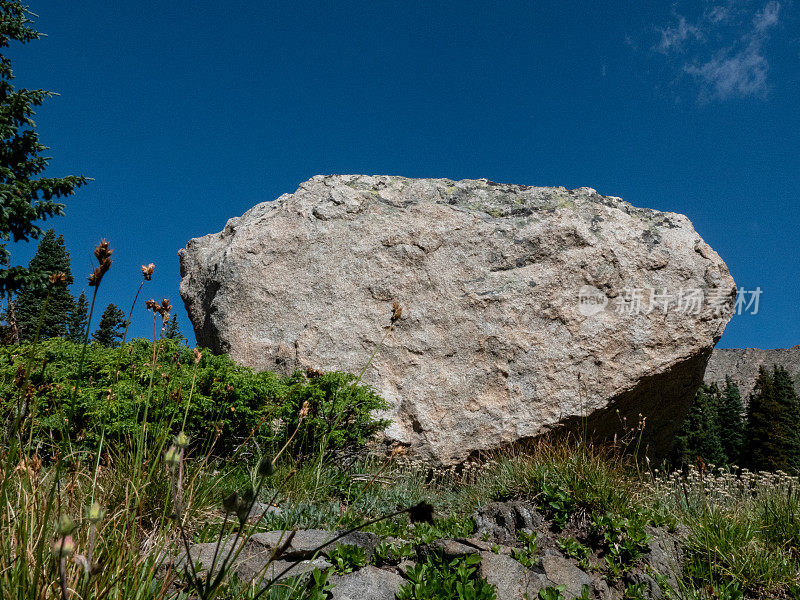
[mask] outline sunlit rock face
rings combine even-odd
[[[639,208],[589,188],[571,189],[500,184],[484,180],[411,179],[386,176],[335,175],[313,177],[293,193],[257,205],[240,217],[231,219],[221,232],[192,240],[181,252],[181,291],[199,343],[258,369],[290,371],[299,368],[360,372],[380,344],[363,377],[390,402],[388,438],[423,456],[447,464],[461,461],[473,454],[529,440],[556,428],[577,427],[604,437],[620,433],[623,418],[630,427],[646,416],[645,440],[654,454],[666,448],[701,380],[709,356],[730,317],[736,287],[723,260],[702,240],[684,215]],[[387,335],[394,301],[402,307],[402,316]]]
[[[775,365],[785,368],[795,381],[795,387],[800,393],[800,344],[790,348],[766,349],[753,348],[739,349],[714,349],[707,366],[704,378],[707,383],[715,383],[721,387],[725,385],[726,377],[730,378],[739,388],[742,399],[746,404],[750,395],[754,390],[760,367],[765,367],[770,373]]]

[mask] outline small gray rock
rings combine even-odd
[[[329,542],[340,533],[317,529],[298,530],[295,534],[283,557],[292,558],[299,557],[310,558],[319,547]],[[364,549],[369,559],[380,541],[378,535],[362,532],[354,532],[326,546],[320,551],[320,555],[325,556],[337,546],[345,544],[358,546]],[[253,534],[251,540],[265,547],[274,548],[287,538],[288,532],[277,530],[273,531]]]
[[[498,600],[521,600],[525,597],[535,599],[540,589],[546,587],[548,583],[544,575],[527,568],[509,556],[487,552],[481,552],[480,555],[482,559],[479,570],[479,575],[485,578],[487,582],[496,587]]]
[[[568,559],[557,555],[545,555],[542,559],[542,566],[547,577],[555,585],[561,585],[565,586],[565,593],[568,598],[580,596],[584,585],[591,587],[592,582],[590,576]]]
[[[498,543],[512,545],[518,543],[518,532],[522,530],[535,531],[543,524],[544,519],[532,503],[521,501],[512,501],[510,502],[496,502],[490,503],[478,509],[474,515],[474,519],[476,527],[476,537],[485,537]]]
[[[332,591],[332,600],[393,600],[403,580],[400,576],[394,573],[371,566],[367,566],[358,571],[342,576],[331,577],[330,581],[335,586]]]

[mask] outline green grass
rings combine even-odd
[[[557,529],[568,529],[577,521],[590,524],[593,549],[601,555],[597,569],[610,580],[622,579],[647,548],[646,526],[688,527],[685,570],[679,574],[681,598],[800,598],[800,494],[797,479],[784,474],[721,471],[661,474],[646,471],[624,452],[567,441],[543,443],[450,470],[396,457],[375,456],[363,451],[366,443],[381,424],[368,416],[381,400],[353,376],[338,374],[281,376],[255,373],[206,352],[198,362],[193,351],[170,342],[134,340],[120,354],[94,345],[87,345],[83,377],[74,391],[82,347],[59,340],[47,340],[37,346],[0,348],[0,386],[7,419],[0,467],[0,597],[17,600],[78,598],[89,600],[172,599],[198,597],[179,572],[163,572],[163,559],[180,552],[185,543],[211,542],[241,527],[244,537],[257,530],[307,528],[360,528],[397,539],[396,548],[384,547],[374,560],[385,565],[416,556],[414,547],[440,538],[471,536],[475,509],[493,500],[525,500],[535,504]],[[437,590],[436,576],[454,578],[475,597],[490,597],[490,592],[475,574],[474,564],[425,563],[416,575]],[[276,585],[259,598],[325,597],[328,572]],[[203,598],[254,599],[260,591],[226,576]],[[282,510],[253,525],[234,514],[247,499],[278,504]],[[367,562],[356,549],[333,550],[337,572],[350,572]],[[563,534],[563,551],[589,567],[590,548]],[[433,523],[413,523],[404,508],[428,502],[435,507]],[[521,561],[533,564],[537,555],[534,537],[522,540]],[[90,519],[87,511],[94,502],[105,512],[100,519]],[[191,435],[187,447],[174,436],[184,428]],[[226,517],[223,500],[236,493],[236,501]],[[62,525],[66,515],[76,524],[74,531]],[[17,420],[20,405],[30,409]]]

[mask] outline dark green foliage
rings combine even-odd
[[[537,562],[537,548],[536,544],[538,536],[536,532],[527,533],[521,530],[517,534],[521,547],[512,549],[511,556],[521,564],[528,568],[534,568]]]
[[[558,527],[563,528],[570,516],[576,508],[575,498],[570,492],[561,482],[544,480],[541,484],[538,506]]]
[[[375,566],[380,567],[387,565],[397,565],[404,559],[410,559],[416,555],[413,544],[398,542],[391,543],[383,541],[378,544],[373,555],[372,561]]]
[[[54,93],[43,90],[15,89],[11,82],[14,77],[10,61],[4,49],[0,59],[0,209],[0,298],[43,282],[41,274],[19,266],[10,267],[10,253],[5,244],[10,240],[16,242],[39,238],[43,233],[36,221],[63,214],[63,206],[55,200],[70,195],[88,181],[82,176],[70,176],[62,178],[39,177],[46,169],[49,159],[40,154],[48,149],[39,141],[33,120],[34,110]],[[41,35],[31,27],[32,21],[26,7],[18,1],[0,1],[0,49],[8,48],[13,40],[23,44],[38,39]]]
[[[67,335],[70,318],[75,306],[75,302],[66,285],[72,282],[70,255],[65,246],[63,236],[55,234],[54,229],[49,229],[41,239],[35,254],[29,263],[29,272],[41,275],[41,285],[30,285],[20,293],[15,303],[17,320],[21,341],[32,341],[36,334],[38,324],[41,316],[42,323],[40,338],[60,337]],[[61,272],[67,276],[64,284],[52,285],[47,282],[48,275]],[[42,312],[47,298],[46,311]]]
[[[744,418],[744,409],[739,389],[730,377],[726,377],[725,385],[722,391],[718,407],[719,434],[723,452],[728,464],[739,464],[741,456],[742,446],[744,442],[745,425]]]
[[[630,518],[611,513],[600,515],[592,515],[591,525],[593,537],[604,551],[604,558],[608,575],[614,579],[618,578],[626,574],[634,565],[638,559],[648,551],[648,546],[652,539],[646,532],[647,519],[640,515]]]
[[[166,325],[164,329],[163,337],[167,339],[180,340],[178,341],[185,339],[179,327],[176,315],[173,315]]]
[[[783,367],[774,366],[771,375],[764,366],[760,368],[754,391],[750,398],[747,414],[747,425],[743,456],[745,464],[753,470],[781,470],[791,473],[796,473],[800,467],[800,405],[791,377]]]
[[[694,402],[679,432],[676,436],[673,450],[675,462],[679,464],[695,464],[698,459],[706,463],[721,465],[727,462],[721,439],[721,431],[718,410],[720,403],[720,392],[716,384],[708,385],[702,384],[696,395]]]
[[[101,344],[111,348],[118,347],[124,333],[126,321],[124,312],[111,302],[102,313],[98,328],[92,335],[92,339]]]
[[[88,324],[88,300],[86,294],[82,291],[75,303],[69,317],[68,329],[66,338],[75,343],[82,343],[85,337],[86,331]]]
[[[332,565],[332,569],[336,574],[341,575],[351,573],[367,564],[367,558],[365,550],[357,545],[345,544],[340,544],[328,553],[328,560]]]
[[[275,416],[282,424],[280,435],[286,439],[299,427],[293,446],[295,452],[306,454],[316,454],[321,451],[334,451],[360,449],[376,433],[384,429],[390,423],[385,420],[375,420],[371,415],[372,411],[385,409],[389,406],[373,389],[365,385],[356,385],[356,376],[347,373],[331,372],[320,374],[312,378],[313,385],[309,385],[309,381],[304,374],[297,372],[287,382],[290,387],[285,399]],[[300,415],[304,402],[308,402],[308,415],[301,420]]]
[[[359,448],[347,444],[362,444],[386,423],[371,418],[366,407],[370,405],[383,405],[383,400],[367,387],[353,384],[352,376],[334,372],[311,380],[300,374],[284,377],[268,372],[257,373],[234,363],[226,356],[216,356],[205,350],[199,363],[185,430],[192,441],[192,449],[211,449],[218,455],[228,454],[248,440],[264,452],[279,450],[295,430],[278,421],[279,415],[296,424],[301,398],[316,398],[314,406],[319,410],[331,409],[324,399],[335,397],[338,412],[356,417],[330,421],[317,416],[304,421],[301,430],[308,439],[321,440],[326,436],[340,450],[353,451]],[[120,351],[95,343],[88,346],[83,370],[85,374],[74,404],[71,400],[81,346],[59,338],[40,343],[30,381],[37,388],[33,443],[46,445],[61,438],[63,418],[68,420],[68,432],[75,444],[94,449],[99,443],[102,424],[106,429],[106,446],[124,442],[138,433],[148,395],[154,344],[142,339],[132,340],[121,352],[119,382],[114,371]],[[180,431],[192,384],[195,361],[193,350],[169,339],[160,343],[148,418],[150,428],[164,428],[174,435]],[[18,367],[24,363],[27,346],[0,348],[0,411],[10,415],[17,394],[14,379]],[[293,443],[287,451],[293,454],[299,450]],[[359,402],[357,407],[348,406],[348,401]]]
[[[409,569],[406,574],[408,582],[402,585],[396,595],[398,600],[496,600],[496,589],[477,573],[477,568],[481,561],[480,556],[472,555],[447,560],[433,554],[422,562]]]
[[[785,447],[786,463],[782,470],[796,475],[800,470],[800,401],[797,394],[792,377],[786,369],[776,365],[773,371],[773,380],[776,400],[779,407],[779,412],[776,416],[777,432]]]

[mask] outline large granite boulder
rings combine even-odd
[[[697,234],[686,216],[640,208],[588,188],[573,190],[500,184],[485,180],[409,179],[396,176],[315,176],[293,193],[259,204],[240,217],[231,219],[222,232],[191,240],[180,253],[182,280],[180,289],[199,343],[256,369],[288,370],[306,368],[359,372],[388,330],[393,301],[404,309],[363,376],[391,403],[389,437],[443,463],[459,462],[474,453],[534,438],[552,429],[579,425],[604,436],[619,433],[623,417],[631,427],[646,415],[645,437],[655,453],[667,446],[702,378],[707,359],[731,315],[736,288],[724,262]]]

